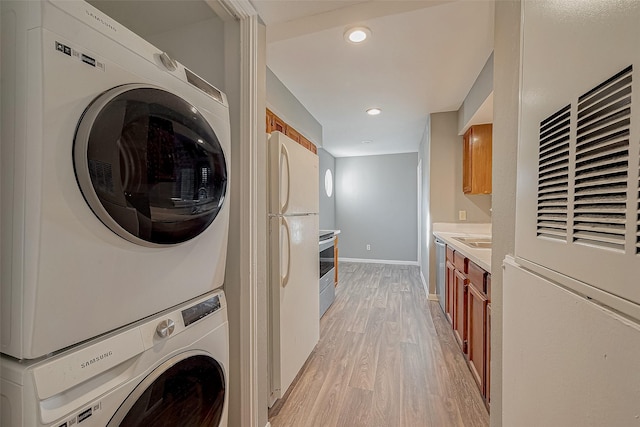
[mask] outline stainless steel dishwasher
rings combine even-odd
[[[443,241],[436,237],[435,241],[436,249],[435,256],[436,254],[436,292],[438,296],[439,303],[443,311],[446,312],[445,307],[445,291],[446,269],[446,247],[444,241]]]

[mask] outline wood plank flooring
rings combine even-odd
[[[428,301],[420,279],[418,267],[400,265],[340,263],[340,282],[337,288],[335,301],[320,322],[320,341],[286,395],[269,412],[271,427],[426,427],[489,426],[489,417],[479,392],[445,317],[437,303]]]

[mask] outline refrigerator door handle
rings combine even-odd
[[[289,154],[285,144],[281,144],[281,154],[285,159],[287,173],[286,188],[286,199],[285,203],[281,205],[280,210],[281,213],[284,214],[288,208],[290,197],[290,183],[291,179],[290,174],[290,167]],[[281,179],[280,185],[283,183]],[[285,169],[281,169],[282,172]]]
[[[283,217],[282,220],[282,224],[283,224],[287,234],[287,263],[286,274],[281,277],[281,286],[286,287],[288,283],[290,274],[291,260],[291,246],[290,231],[287,219]]]

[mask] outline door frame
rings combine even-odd
[[[230,337],[232,341],[239,341],[239,360],[231,371],[237,378],[231,383],[239,386],[239,426],[261,427],[267,420],[266,396],[260,395],[260,390],[266,388],[267,373],[262,368],[262,354],[266,354],[266,341],[259,339],[260,325],[266,324],[266,301],[263,295],[266,272],[266,249],[264,245],[266,238],[266,204],[261,183],[266,175],[266,166],[264,154],[264,100],[260,91],[265,82],[260,83],[258,78],[266,72],[263,55],[265,34],[260,29],[258,14],[248,0],[203,0],[221,16],[226,15],[229,21],[236,20],[239,24],[239,33],[232,35],[239,40],[239,72],[239,137],[235,141],[238,145],[236,154],[239,158],[235,164],[239,171],[231,185],[237,189],[232,192],[238,199],[239,213],[239,242],[235,243],[240,252],[236,267],[239,268],[238,282],[228,285],[240,287],[232,293],[240,298],[234,308],[240,312],[232,315],[229,319],[239,319],[239,328],[233,328],[240,337]],[[229,49],[230,44],[226,44],[225,49]]]

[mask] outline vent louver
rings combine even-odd
[[[627,194],[629,162],[629,146],[631,107],[631,76],[632,68],[629,67],[578,98],[575,170],[573,232],[573,242],[582,243],[621,251],[625,250]]]
[[[537,235],[554,239],[567,240],[569,173],[570,108],[570,104],[557,112],[540,123],[538,183],[537,228]]]

